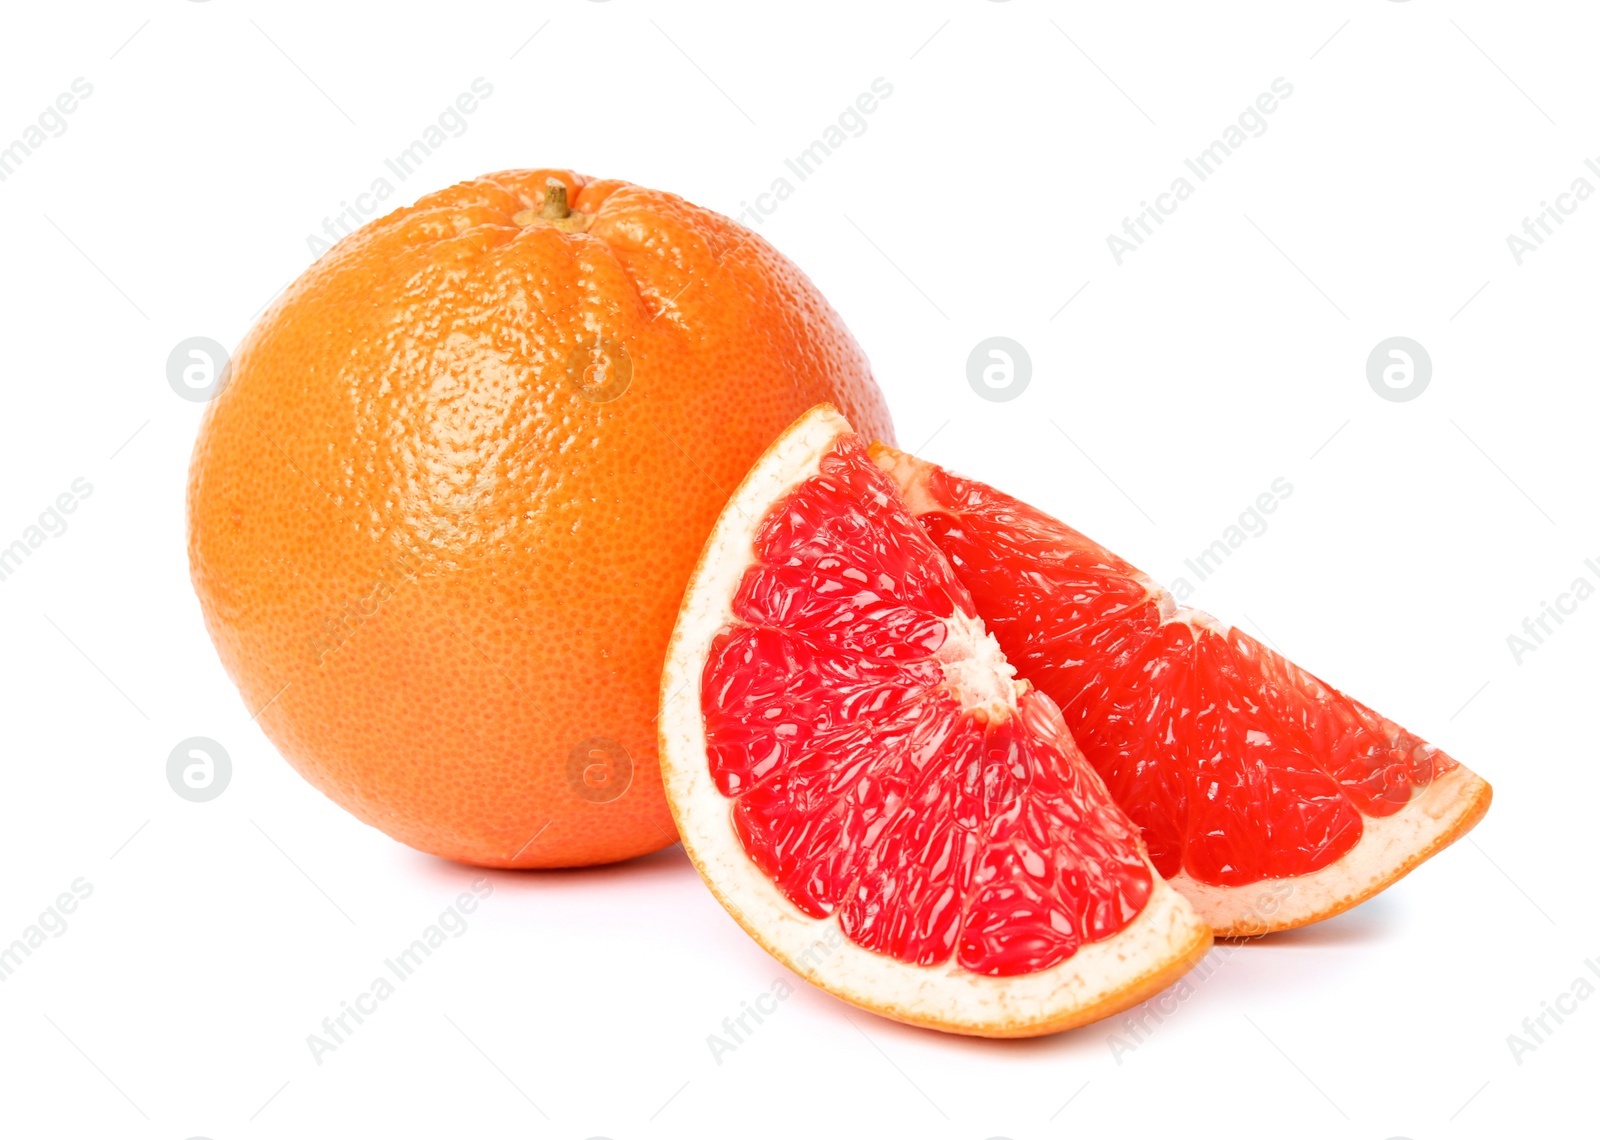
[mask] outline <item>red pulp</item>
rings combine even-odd
[[[972,597],[855,437],[846,435],[823,457],[818,474],[804,481],[763,519],[733,606],[734,621],[715,638],[702,677],[702,704],[710,767],[747,854],[797,908],[812,918],[834,917],[854,944],[908,963],[931,967],[951,961],[978,975],[1018,975],[1046,969],[1125,928],[1145,906],[1154,885],[1134,828],[1081,756],[1051,699],[1024,686],[1013,707],[966,706],[943,661],[967,653],[950,635],[975,615]]]

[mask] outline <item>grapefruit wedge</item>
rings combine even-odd
[[[752,468],[723,511],[688,587],[664,668],[659,735],[665,787],[686,850],[716,897],[753,938],[796,973],[856,1006],[909,1023],[976,1036],[1029,1036],[1065,1029],[1116,1013],[1163,989],[1206,953],[1211,931],[1152,868],[1135,828],[1077,749],[1053,701],[1015,676],[950,566],[841,415],[822,404],[791,426]]]
[[[1008,495],[882,445],[873,445],[872,456],[950,562],[1005,655],[1062,709],[1070,732],[1118,802],[1138,824],[1155,867],[1221,936],[1249,936],[1300,926],[1338,914],[1382,890],[1471,829],[1490,806],[1491,786],[1442,751],[1332,687],[1239,630],[1178,602],[1144,573],[1071,528]]]

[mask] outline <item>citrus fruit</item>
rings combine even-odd
[[[564,866],[624,859],[675,841],[659,780],[654,719],[661,664],[686,579],[727,495],[773,438],[816,401],[835,400],[874,433],[893,430],[863,353],[814,285],[768,243],[727,219],[664,192],[542,168],[497,173],[432,194],[345,237],[292,284],[245,337],[199,431],[188,487],[190,564],[204,618],[223,662],[267,735],[308,780],[357,816],[422,851],[490,867]]]
[[[909,1023],[986,1036],[1027,1036],[1067,1028],[1122,1010],[1168,985],[1210,947],[1210,931],[1151,868],[1135,829],[1076,748],[1052,700],[1016,678],[952,570],[838,411],[824,405],[809,412],[775,442],[735,491],[712,532],[686,594],[662,677],[661,754],[668,795],[686,850],[721,903],[762,946],[806,979],[859,1006]]]
[[[1141,571],[1057,520],[997,490],[877,444],[873,459],[891,477],[917,519],[947,557],[1008,659],[1057,702],[1077,743],[1141,831],[1155,867],[1221,935],[1252,935],[1303,925],[1338,913],[1377,893],[1469,830],[1488,809],[1491,787],[1445,753],[1322,681],[1246,634],[1176,600]]]

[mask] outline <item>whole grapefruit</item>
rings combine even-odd
[[[355,815],[413,848],[490,867],[564,867],[623,859],[663,847],[677,838],[660,782],[655,721],[662,663],[687,579],[725,500],[764,449],[809,406],[832,400],[867,438],[893,440],[890,418],[861,349],[810,280],[765,241],[726,218],[667,193],[555,169],[495,173],[431,195],[344,238],[286,290],[244,339],[198,433],[188,486],[189,564],[207,627],[251,714],[301,775]]]

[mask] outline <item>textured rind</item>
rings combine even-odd
[[[893,430],[863,352],[810,280],[759,235],[668,193],[550,168],[496,173],[430,194],[338,241],[273,303],[232,355],[231,379],[209,405],[194,448],[188,489],[189,567],[207,629],[250,714],[305,779],[363,820],[420,850],[496,868],[570,866],[630,858],[674,842],[655,757],[656,684],[684,585],[728,491],[793,419],[820,400],[836,400],[867,430]],[[613,400],[588,399],[569,366],[589,359],[599,335],[626,351],[632,383]],[[589,794],[571,765],[596,738],[628,755],[632,779],[614,799]],[[572,207],[590,219],[583,233],[513,220],[543,200],[549,178],[565,183]]]
[[[850,426],[831,406],[823,405],[806,414],[778,439],[735,491],[705,547],[681,609],[661,681],[660,750],[669,802],[687,853],[719,901],[759,944],[803,978],[859,1007],[911,1024],[979,1036],[1022,1037],[1059,1031],[1112,1015],[1164,989],[1202,957],[1211,944],[1211,933],[1179,896],[1156,877],[1153,896],[1133,922],[1113,938],[1087,945],[1060,965],[1031,975],[979,977],[950,963],[936,968],[911,965],[859,948],[842,936],[835,918],[813,919],[802,914],[751,861],[734,833],[729,802],[716,787],[709,771],[700,696],[701,673],[713,637],[733,619],[731,604],[741,576],[754,557],[754,531],[770,506],[817,471],[821,457]]]
[[[1362,834],[1353,847],[1327,866],[1303,876],[1264,879],[1238,886],[1220,886],[1199,881],[1182,871],[1166,880],[1192,904],[1218,937],[1252,937],[1307,925],[1337,915],[1377,894],[1471,830],[1489,809],[1493,791],[1486,781],[1455,761],[1452,767],[1420,789],[1400,809],[1385,817],[1361,814]],[[933,465],[878,442],[869,449],[874,461],[895,481],[914,516],[941,509],[923,487]],[[1189,611],[1185,620],[1208,622],[1224,634],[1228,626],[1197,611]]]

